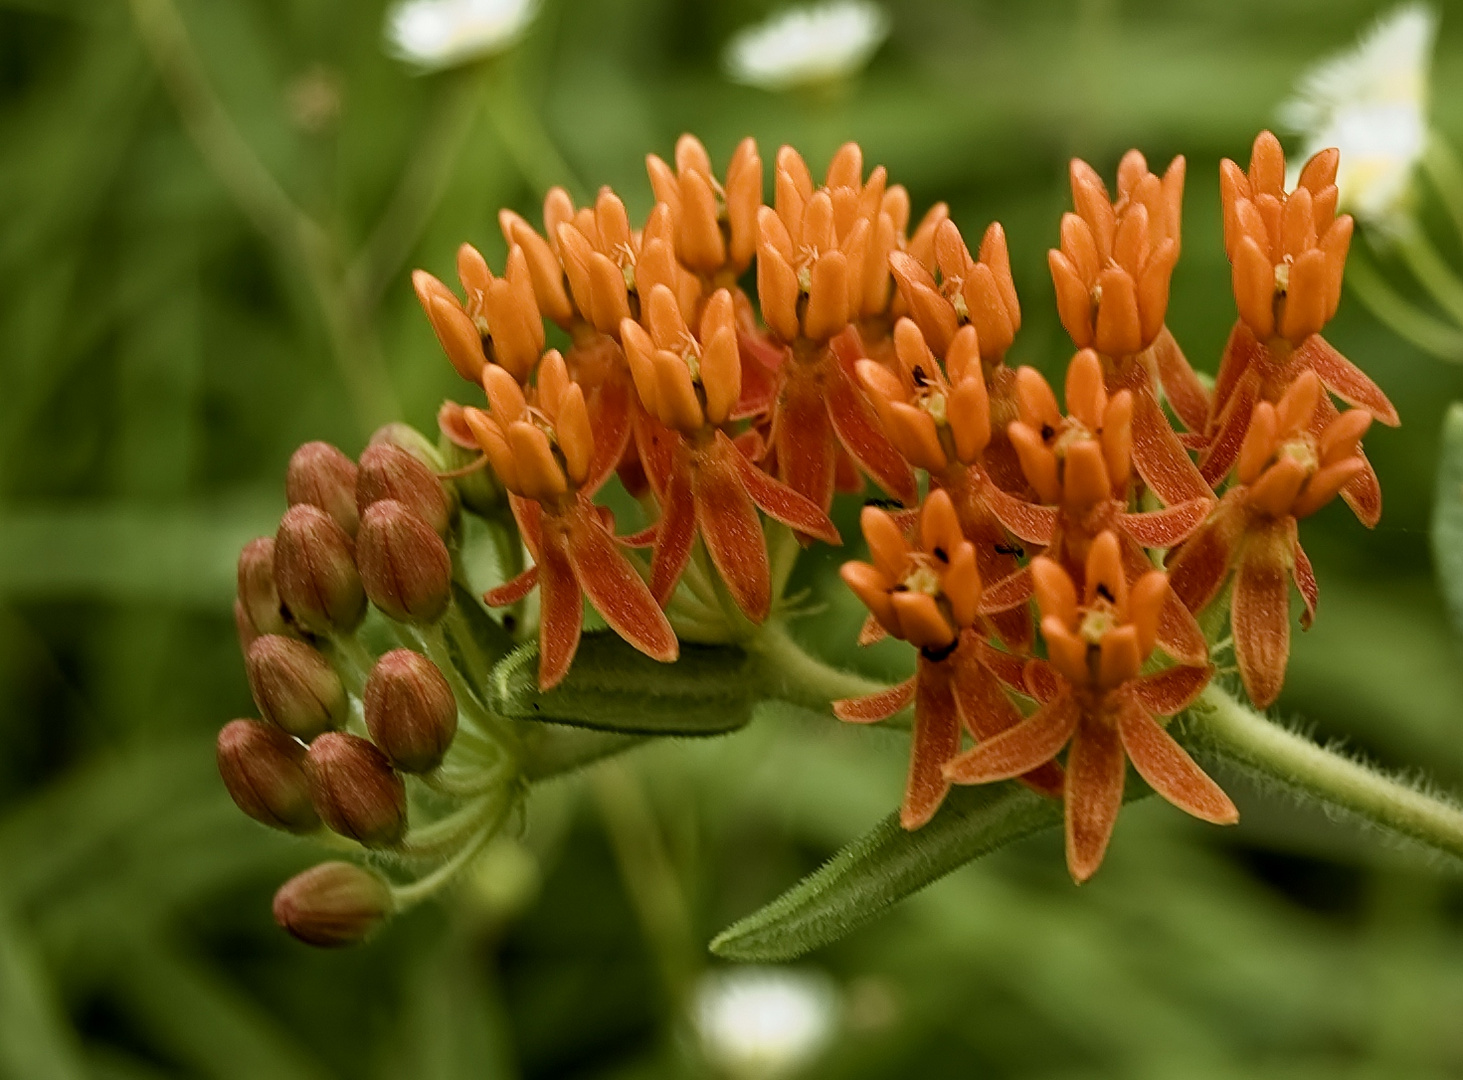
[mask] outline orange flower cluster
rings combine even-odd
[[[1294,524],[1341,493],[1369,526],[1381,512],[1376,478],[1358,444],[1371,419],[1398,422],[1382,391],[1319,336],[1336,307],[1352,222],[1336,215],[1335,151],[1316,155],[1287,194],[1281,148],[1267,131],[1256,140],[1249,171],[1223,163],[1224,220],[1239,315],[1211,392],[1165,326],[1171,276],[1180,252],[1184,159],[1155,175],[1137,150],[1120,161],[1115,200],[1090,165],[1072,162],[1073,213],[1064,215],[1049,261],[1061,321],[1077,350],[1065,374],[1065,410],[1037,370],[1005,364],[1022,322],[1003,228],[989,225],[974,255],[941,203],[910,232],[910,198],[851,143],[837,151],[820,186],[791,147],[776,153],[769,206],[758,148],[745,139],[720,178],[700,142],[683,135],[672,164],[647,159],[656,204],[638,231],[609,188],[584,208],[556,188],[545,201],[542,233],[509,211],[499,219],[510,254],[500,277],[466,244],[457,261],[464,299],[421,270],[414,280],[425,311],[456,370],[485,391],[487,407],[445,404],[439,418],[448,438],[483,454],[503,484],[536,565],[487,597],[505,605],[542,586],[540,686],[550,688],[570,670],[586,596],[616,632],[649,656],[672,661],[678,646],[664,613],[700,542],[739,612],[756,625],[775,601],[763,519],[783,523],[805,541],[840,542],[828,515],[835,489],[858,490],[866,476],[906,510],[866,509],[861,522],[873,561],[846,563],[842,576],[871,611],[861,641],[892,634],[919,648],[916,675],[879,695],[834,704],[841,719],[871,723],[914,705],[914,742],[902,823],[914,829],[934,815],[950,785],[1014,777],[1066,803],[1069,869],[1082,881],[1100,864],[1121,800],[1126,760],[1169,801],[1208,821],[1234,821],[1235,808],[1156,721],[1189,705],[1215,671],[1196,615],[1230,595],[1234,650],[1247,691],[1262,706],[1279,694],[1289,647],[1288,582],[1295,579],[1312,615],[1316,588]],[[613,471],[653,511],[653,527],[627,538],[594,498]],[[545,318],[566,334],[567,348],[545,351]],[[648,568],[623,548],[652,544]],[[755,265],[755,297],[739,286]],[[922,506],[917,469],[929,478]]]

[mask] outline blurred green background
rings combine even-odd
[[[109,0],[0,0],[0,1077],[81,1078],[667,1077],[704,1074],[672,987],[706,968],[709,936],[778,893],[898,802],[905,738],[770,712],[733,738],[656,745],[596,774],[536,791],[521,841],[499,843],[467,884],[355,950],[324,955],[286,939],[268,916],[273,887],[320,852],[255,825],[233,809],[214,773],[212,736],[225,720],[253,714],[229,612],[237,548],[278,519],[287,456],[303,440],[328,439],[355,455],[376,423],[397,415],[430,430],[441,397],[460,391],[410,293],[411,265],[446,276],[464,238],[502,265],[495,211],[509,205],[535,221],[543,181],[566,181],[581,199],[610,182],[638,216],[650,207],[642,158],[694,130],[721,165],[740,136],[801,147],[815,170],[849,137],[910,190],[917,211],[944,198],[968,237],[998,218],[1008,231],[1026,321],[1011,358],[1055,372],[1068,356],[1044,263],[1066,201],[1066,159],[1080,153],[1109,176],[1125,148],[1189,157],[1184,256],[1175,277],[1170,324],[1197,368],[1213,371],[1233,313],[1220,237],[1217,160],[1241,157],[1307,63],[1348,42],[1380,9],[1352,0],[897,2],[890,41],[847,93],[801,99],[730,85],[717,62],[727,36],[771,7],[728,0],[549,0],[523,44],[492,67],[416,77],[384,53],[378,0],[179,0],[184,23],[201,72],[277,184],[326,228],[304,241],[204,161],[134,19],[157,5]],[[1058,836],[1040,837],[966,868],[809,963],[836,978],[843,1004],[838,1035],[810,1077],[1442,1077],[1463,1075],[1463,900],[1456,876],[1240,785],[1241,826],[1215,831],[1151,800],[1126,810],[1104,871],[1079,891],[1065,878]],[[1281,712],[1376,759],[1463,791],[1463,664],[1433,582],[1427,536],[1441,412],[1463,393],[1463,369],[1423,357],[1350,302],[1327,334],[1389,392],[1405,422],[1368,439],[1386,493],[1383,525],[1369,534],[1337,503],[1303,530],[1323,587],[1318,626],[1297,640]],[[1463,7],[1444,10],[1434,78],[1435,126],[1463,139]],[[826,655],[850,664],[907,664],[898,652],[856,656],[851,601],[829,588],[829,611],[806,631]],[[807,580],[827,588],[837,557],[810,556]],[[322,307],[320,282],[349,282],[350,302]],[[196,108],[185,117],[207,140],[217,118]],[[567,163],[551,160],[533,116]]]

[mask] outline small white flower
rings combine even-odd
[[[696,986],[693,1017],[705,1052],[711,1063],[738,1080],[764,1080],[791,1075],[814,1058],[828,1043],[835,1025],[838,1001],[837,990],[830,977],[818,971],[790,967],[744,966],[711,971]]]
[[[399,58],[423,70],[437,70],[455,66],[500,53],[515,43],[537,13],[539,0],[404,0],[392,8],[387,16],[386,34],[391,51]]]
[[[1303,158],[1333,145],[1341,150],[1337,180],[1340,208],[1385,232],[1396,229],[1410,193],[1414,168],[1427,146],[1430,61],[1437,23],[1436,11],[1424,4],[1406,4],[1381,19],[1350,50],[1321,62],[1300,79],[1295,96],[1282,107],[1281,122],[1306,137]]]
[[[781,90],[813,84],[829,82],[852,75],[862,68],[889,34],[889,19],[883,7],[866,0],[843,0],[786,10],[757,25],[740,31],[725,48],[724,61],[731,77],[736,81],[770,90]]]

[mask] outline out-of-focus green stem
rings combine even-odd
[[[1277,786],[1304,801],[1357,820],[1394,837],[1412,841],[1436,852],[1463,860],[1463,810],[1387,776],[1358,761],[1345,757],[1273,722],[1212,684],[1189,710],[1186,732],[1198,747],[1273,786]]]
[[[1397,239],[1397,250],[1414,275],[1426,290],[1451,317],[1455,323],[1463,323],[1463,283],[1430,241],[1416,218],[1409,218],[1403,225]]]
[[[1423,169],[1438,192],[1449,214],[1461,240],[1463,240],[1463,166],[1450,144],[1437,133],[1433,131],[1422,159]]]
[[[679,1014],[688,997],[701,957],[679,877],[667,851],[654,812],[633,772],[620,761],[603,761],[594,771],[590,780],[624,884],[657,960],[674,1015]]]
[[[757,669],[765,681],[764,690],[770,696],[820,712],[827,712],[833,701],[867,695],[886,689],[886,684],[836,668],[807,653],[790,635],[783,623],[769,619],[745,645],[757,658]]]
[[[528,103],[505,58],[487,60],[488,84],[487,110],[506,151],[525,182],[531,189],[540,194],[555,186],[563,186],[576,198],[583,193],[579,182],[552,139],[535,109]]]
[[[1355,294],[1376,317],[1400,336],[1437,358],[1452,362],[1463,362],[1463,331],[1423,311],[1397,293],[1362,252],[1352,250],[1345,279]]]
[[[286,193],[247,142],[213,90],[173,0],[129,0],[134,24],[178,111],[183,127],[212,171],[257,230],[270,242],[286,265],[300,268],[320,306],[335,365],[350,397],[359,424],[367,431],[394,417],[398,411],[394,391],[357,293],[346,285],[339,255],[325,230]]]

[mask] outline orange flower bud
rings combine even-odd
[[[364,719],[373,740],[398,769],[411,773],[429,773],[440,764],[455,736],[458,720],[456,701],[447,680],[430,660],[408,649],[397,649],[384,654],[373,667],[364,691]]]
[[[407,808],[404,784],[382,752],[366,739],[346,733],[332,732],[321,736],[312,743],[306,758],[306,769],[315,808],[329,829],[369,847],[388,847],[397,843],[405,833]]]
[[[305,503],[314,505],[325,511],[349,534],[354,536],[359,522],[355,491],[358,467],[350,458],[329,443],[316,441],[304,444],[291,456],[286,475],[286,496],[290,505]]]
[[[285,634],[291,632],[282,609],[282,603],[274,580],[274,555],[275,541],[273,537],[261,537],[250,541],[240,553],[237,570],[237,600],[250,633],[250,641],[262,634]]]
[[[217,759],[220,775],[233,801],[246,815],[270,827],[297,833],[309,832],[319,827],[320,820],[311,802],[309,786],[303,767],[305,748],[281,730],[252,720],[241,719],[230,722],[220,731],[217,742]]]
[[[320,864],[294,877],[277,891],[273,904],[274,917],[279,926],[304,943],[319,947],[339,947],[355,944],[365,939],[393,913],[395,907],[389,885],[379,875],[349,862],[333,861]]]
[[[350,538],[331,517],[317,507],[303,504],[292,507],[284,516],[275,538],[273,574],[281,599],[294,619],[310,631],[322,634],[353,629],[365,614],[365,596],[354,561],[354,546]]]
[[[348,701],[344,687],[337,673],[321,653],[303,642],[278,635],[266,635],[253,642],[246,659],[246,668],[252,695],[264,718],[292,736],[307,742],[326,731],[343,725],[347,717]]]
[[[434,623],[444,614],[451,598],[451,558],[441,538],[429,525],[400,502],[388,499],[375,502],[366,508],[357,542],[357,555],[361,579],[367,595],[378,608],[395,620],[423,624]]]
[[[466,380],[476,382],[487,358],[483,348],[480,331],[449,289],[432,275],[423,270],[415,270],[412,276],[414,289],[444,352],[460,375]]]

